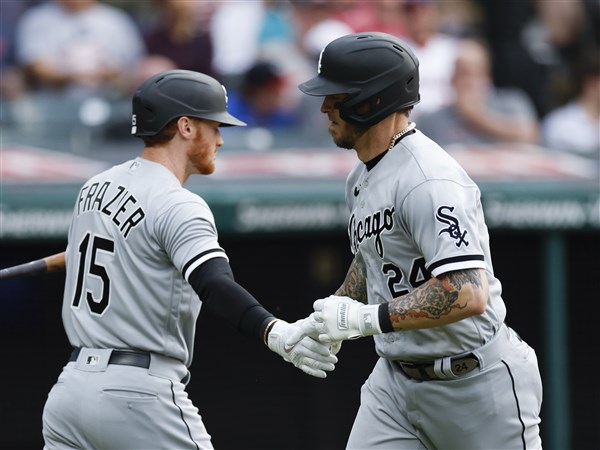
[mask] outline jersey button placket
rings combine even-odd
[[[361,183],[361,190],[359,195],[361,199],[360,203],[360,207],[361,209],[365,207],[364,194],[364,193],[368,186],[368,180],[366,180]]]

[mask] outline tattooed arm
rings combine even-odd
[[[431,279],[408,294],[393,299],[387,303],[368,305],[366,301],[366,280],[358,263],[354,260],[342,285],[333,296],[315,301],[313,305],[315,312],[313,316],[315,328],[321,342],[334,342],[382,333],[397,331],[421,329],[436,327],[459,321],[472,316],[482,314],[485,310],[489,293],[487,275],[483,269],[470,269],[447,272]]]
[[[388,303],[389,317],[394,331],[428,328],[452,323],[474,315],[482,314],[485,310],[489,293],[486,272],[482,269],[469,269],[449,272],[440,275],[431,279],[410,293],[394,299]]]
[[[351,264],[343,283],[335,293],[335,295],[342,296],[346,296],[363,303],[366,304],[368,303],[367,299],[366,278],[364,273],[355,257]]]

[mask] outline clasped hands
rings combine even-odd
[[[326,372],[334,370],[337,359],[336,355],[341,347],[341,341],[381,333],[378,316],[379,305],[365,305],[348,297],[335,295],[315,301],[313,305],[314,312],[306,318],[293,323],[288,323],[279,319],[273,326],[267,337],[267,343],[270,349],[306,373],[319,378],[323,378],[327,376]]]

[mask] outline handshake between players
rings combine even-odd
[[[289,362],[309,375],[320,378],[325,378],[328,372],[333,371],[337,362],[336,355],[341,347],[341,341],[382,333],[379,323],[378,312],[379,305],[365,305],[348,297],[333,295],[324,299],[320,299],[314,302],[314,312],[306,318],[290,323],[278,319],[274,320],[267,329],[266,343],[270,349],[281,356],[285,361]]]

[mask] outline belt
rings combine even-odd
[[[108,364],[133,366],[148,369],[150,366],[151,357],[150,353],[146,352],[123,350],[113,350],[109,358]],[[69,361],[71,362],[76,361],[82,348],[76,347],[72,352]]]
[[[454,378],[463,376],[479,367],[479,359],[472,353],[466,355],[449,359],[449,366],[444,368],[442,360],[438,363],[414,363],[395,360],[391,362],[396,364],[404,374],[410,378],[421,381],[438,380],[442,380],[450,378]],[[449,371],[455,376],[453,377],[447,376]],[[439,371],[442,371],[446,376],[439,375]]]
[[[404,374],[410,378],[421,381],[432,380],[440,380],[455,379],[463,376],[478,368],[485,370],[500,361],[506,353],[511,351],[514,339],[518,338],[513,330],[503,324],[493,338],[481,347],[474,350],[470,353],[452,357],[446,357],[427,362],[408,362],[396,360],[391,360]]]

